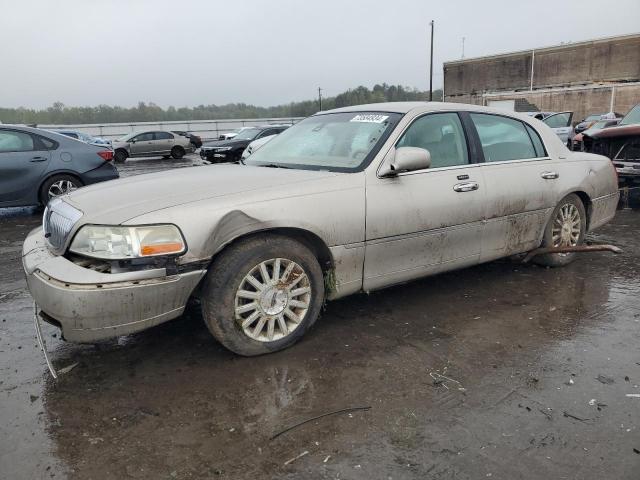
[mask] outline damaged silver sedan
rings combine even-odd
[[[527,116],[470,105],[435,103],[391,103],[351,107],[318,113],[283,132],[241,164],[204,166],[139,176],[84,188],[50,202],[41,227],[31,232],[24,244],[23,261],[30,289],[44,319],[60,328],[68,341],[90,342],[140,331],[180,316],[191,296],[200,298],[205,322],[212,333],[224,346],[242,355],[257,355],[282,349],[295,343],[316,322],[325,300],[376,289],[449,270],[475,265],[537,248],[580,245],[587,233],[613,219],[619,198],[615,170],[607,157],[569,151],[547,126]],[[574,260],[575,253],[548,253],[535,259],[546,266],[563,266]]]

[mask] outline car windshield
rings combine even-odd
[[[630,110],[620,123],[622,125],[636,124],[640,124],[640,103]]]
[[[247,160],[247,164],[318,170],[347,171],[358,171],[371,159],[396,124],[401,115],[393,113],[365,112],[349,112],[317,115],[310,117],[287,129],[250,156]]]
[[[261,130],[257,128],[250,128],[240,131],[235,137],[234,135],[233,140],[251,140],[255,138]]]

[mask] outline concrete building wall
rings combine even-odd
[[[634,105],[640,102],[640,34],[636,34],[493,56],[444,63],[444,87],[445,101],[485,105],[491,100],[525,99],[541,111],[573,111],[575,122],[592,113],[607,112],[611,110],[624,114]]]
[[[604,82],[617,82],[640,81],[640,34],[623,36],[511,53],[507,54],[448,62],[444,63],[444,88],[446,97],[492,91],[534,89]]]

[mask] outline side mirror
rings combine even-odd
[[[431,167],[431,159],[430,152],[426,149],[415,147],[400,147],[390,152],[379,172],[379,176],[384,177],[390,177],[395,176],[399,173],[427,169]]]

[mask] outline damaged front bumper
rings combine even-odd
[[[41,227],[32,231],[24,241],[22,261],[29,289],[45,320],[61,328],[64,339],[75,342],[92,342],[140,331],[180,316],[183,312],[187,301],[206,272],[203,268],[169,276],[165,268],[158,268],[120,273],[102,273],[76,264],[63,256],[53,255],[47,246]]]

